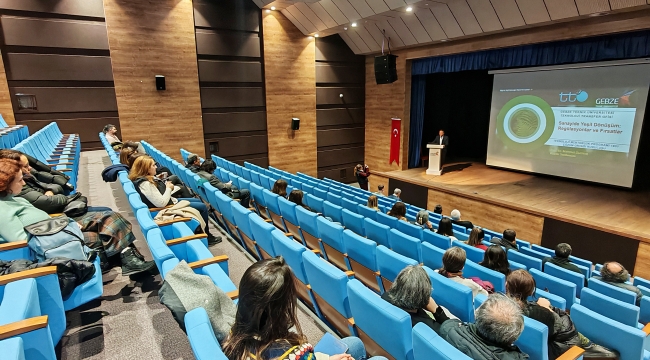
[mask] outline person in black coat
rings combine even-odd
[[[436,136],[434,140],[431,144],[438,145],[442,145],[446,146],[442,149],[441,154],[441,160],[440,164],[442,168],[443,163],[444,164],[447,151],[449,144],[449,140],[447,135],[446,137],[444,130],[440,129],[442,130],[439,130],[438,136]]]
[[[240,204],[244,207],[248,209],[250,200],[250,191],[246,189],[239,189],[230,182],[226,183],[222,182],[214,173],[216,169],[216,165],[213,160],[207,159],[201,164],[197,173],[201,178],[206,180],[213,186],[232,199],[240,199]]]
[[[506,251],[514,250],[515,251],[519,251],[516,242],[516,234],[515,230],[510,229],[506,229],[503,233],[503,238],[493,237],[492,236],[491,243],[493,243],[504,247]]]

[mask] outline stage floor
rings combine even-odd
[[[492,168],[480,163],[456,163],[446,165],[442,176],[427,175],[424,168],[377,173],[379,175],[474,199],[481,199],[487,202],[536,215],[558,219],[607,232],[614,233],[650,243],[650,191],[633,191],[572,181],[539,176]]]

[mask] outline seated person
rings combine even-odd
[[[378,191],[373,193],[374,194],[378,196],[385,196],[384,190],[384,186],[383,184],[379,184],[378,187]]]
[[[555,265],[565,269],[571,271],[582,274],[581,270],[576,265],[571,263],[569,259],[572,252],[572,249],[570,245],[566,243],[561,243],[556,246],[555,253],[555,257],[547,257],[543,259],[543,267],[547,262]],[[588,280],[585,276],[584,282],[584,286],[587,287],[588,285]]]
[[[62,213],[68,204],[75,199],[79,199],[87,203],[87,199],[79,193],[69,196],[64,195],[64,190],[59,184],[47,183],[37,180],[42,178],[39,171],[34,170],[30,165],[27,156],[18,151],[9,149],[4,149],[0,151],[0,159],[10,159],[18,162],[21,168],[25,185],[19,193],[15,194],[15,196],[23,198],[35,207],[49,214],[55,214]]]
[[[115,125],[111,124],[107,124],[102,130],[107,140],[111,146],[115,151],[120,151],[123,147],[127,146],[128,141],[123,143],[117,136],[117,129]],[[132,144],[128,146],[134,146],[137,151],[141,153],[146,154],[146,152],[140,142],[129,142]]]
[[[516,240],[516,234],[515,230],[510,229],[506,229],[503,233],[503,238],[493,237],[492,236],[491,243],[502,246],[508,251],[512,250],[514,251],[518,251]]]
[[[417,213],[416,218],[415,224],[420,226],[424,229],[428,229],[432,231],[433,231],[433,226],[431,222],[429,220],[429,213],[428,211],[423,209],[424,210],[421,210]]]
[[[405,217],[406,213],[406,207],[404,203],[400,201],[399,201],[395,203],[391,209],[387,214],[391,216],[395,217],[399,220],[406,221],[408,222],[407,218]]]
[[[47,185],[54,194],[62,194],[67,195],[74,190],[74,186],[68,182],[70,177],[61,172],[54,169],[46,164],[31,156],[12,149],[2,149],[0,152],[0,158],[9,158],[15,160],[16,154],[23,156],[27,159],[30,168],[30,172],[35,179],[42,183]]]
[[[189,154],[188,157],[186,167],[188,169],[194,173],[198,172],[201,165],[200,157],[196,154]]]
[[[471,229],[475,226],[471,223],[473,222],[461,220],[461,214],[459,210],[455,209],[451,211],[451,215],[452,223],[470,229]]]
[[[156,162],[156,173],[155,177],[161,180],[169,181],[180,189],[171,196],[178,198],[189,198],[193,197],[193,193],[182,181],[177,175],[172,175],[169,169],[165,167],[159,168]],[[131,151],[127,157],[124,164],[128,165],[128,169],[131,169],[136,159],[143,156],[147,156],[148,155],[137,152]],[[121,157],[122,159],[122,154],[125,150],[123,149],[121,153]]]
[[[484,232],[481,228],[477,227],[474,227],[470,233],[469,237],[466,243],[467,244],[485,251],[488,248],[482,242],[484,238]]]
[[[303,203],[303,198],[304,194],[301,190],[298,189],[292,190],[288,197],[289,201],[294,203],[298,206],[300,206],[309,211],[314,212],[316,212],[310,208],[310,207],[304,204]]]
[[[478,264],[484,267],[498,272],[499,272],[507,276],[510,274],[510,265],[507,258],[507,254],[501,246],[497,245],[491,245],[485,252],[483,261]]]
[[[131,224],[118,213],[108,210],[96,212],[89,211],[84,215],[75,219],[83,234],[85,245],[98,252],[102,263],[102,269],[107,270],[111,259],[118,256],[121,262],[123,277],[149,271],[155,271],[155,263],[151,261],[146,261],[133,244],[135,237],[131,230]],[[5,159],[0,159],[0,212],[4,221],[0,227],[0,238],[7,242],[23,241],[29,239],[23,227],[51,218],[48,214],[36,208],[23,198],[13,196],[20,193],[24,185],[23,176],[19,163],[15,160]]]
[[[207,159],[201,164],[196,173],[203,179],[207,180],[210,184],[232,199],[240,199],[240,204],[246,208],[249,208],[250,204],[250,191],[246,189],[242,189],[240,190],[230,182],[226,183],[222,182],[214,173],[216,169],[216,164],[212,159]]]
[[[181,190],[170,181],[164,181],[156,177],[156,166],[154,160],[148,156],[140,156],[135,161],[129,173],[129,178],[133,183],[143,202],[150,208],[161,208],[178,203],[179,200],[185,200],[190,202],[190,206],[200,212],[205,226],[203,232],[207,235],[209,244],[219,243],[220,239],[214,237],[209,231],[208,208],[200,199],[194,198],[174,198],[171,194]],[[201,229],[196,229],[195,232],[200,233]]]
[[[440,220],[440,221],[438,225],[437,233],[448,237],[453,241],[458,239],[454,236],[451,219],[444,217]]]
[[[442,215],[443,210],[442,205],[439,204],[435,206],[433,212],[436,214]]]
[[[636,295],[636,306],[640,306],[640,302],[642,297],[643,297],[643,293],[635,286],[627,283],[630,278],[629,272],[618,262],[606,262],[601,269],[601,276],[593,276],[597,279],[605,282],[612,285],[634,292]]]
[[[278,179],[274,184],[272,189],[271,192],[285,198],[287,198],[287,188],[288,184],[285,180],[281,179]]]
[[[450,249],[446,250],[442,259],[443,267],[437,272],[453,281],[466,286],[472,290],[473,297],[480,294],[488,296],[488,292],[476,282],[471,279],[464,278],[462,271],[465,265],[466,259],[466,255],[465,250],[459,247],[451,247]]]
[[[297,291],[292,275],[292,270],[280,256],[255,263],[246,270],[239,285],[239,298],[235,320],[230,333],[222,345],[224,354],[231,360],[245,360],[249,359],[268,360],[304,360],[309,359],[328,360],[357,360],[366,359],[366,350],[360,339],[355,337],[347,337],[340,340],[348,346],[347,354],[329,354],[315,353],[314,346],[308,343],[297,317]],[[379,357],[374,357],[369,360],[386,359]]]
[[[388,198],[396,200],[400,200],[401,194],[401,189],[395,187],[394,192],[392,195],[388,196]]]
[[[378,206],[378,198],[376,195],[372,195],[368,197],[367,204],[366,206],[377,211],[381,211],[380,210]]]
[[[549,359],[555,359],[574,346],[578,346],[586,351],[582,354],[584,358],[617,358],[617,354],[599,345],[593,343],[587,338],[577,331],[568,313],[563,310],[553,307],[547,299],[543,298],[538,298],[537,302],[532,302],[527,299],[531,296],[535,297],[536,285],[534,278],[526,270],[521,269],[513,271],[507,278],[506,285],[506,292],[520,307],[524,315],[545,324],[548,328],[548,349]]]

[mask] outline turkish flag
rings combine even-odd
[[[390,153],[390,157],[389,164],[392,164],[393,161],[396,161],[399,166],[400,144],[401,119],[397,118],[392,118],[391,137]]]

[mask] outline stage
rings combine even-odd
[[[497,169],[478,163],[456,163],[445,165],[442,176],[427,175],[424,168],[385,172],[374,172],[370,178],[371,190],[376,192],[376,186],[381,183],[387,186],[387,193],[398,187],[402,188],[404,201],[427,206],[431,211],[436,204],[441,204],[446,216],[456,207],[461,211],[463,220],[470,220],[476,225],[500,232],[507,228],[514,228],[521,239],[551,247],[560,242],[570,242],[577,256],[581,255],[594,261],[619,260],[631,271],[631,266],[637,265],[637,272],[647,264],[648,268],[646,276],[650,275],[650,191],[633,191],[574,181]],[[647,252],[648,260],[636,259]],[[422,199],[426,195],[426,204]]]

